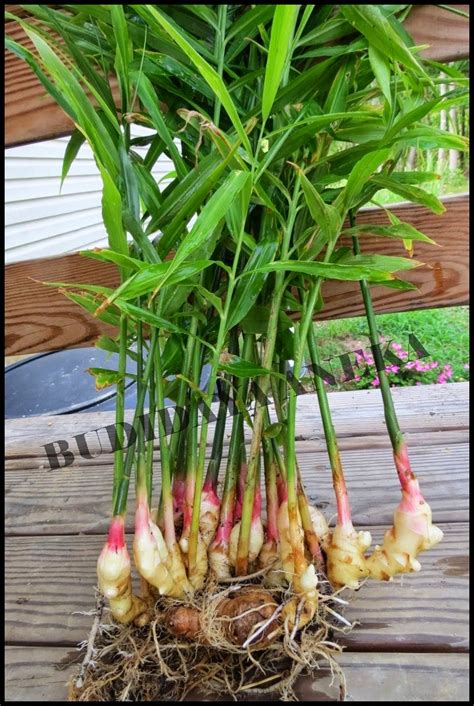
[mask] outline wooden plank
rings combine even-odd
[[[118,274],[114,265],[72,254],[53,258],[47,258],[7,265],[6,270],[5,303],[6,355],[11,355],[93,345],[99,334],[112,332],[113,328],[98,321],[58,291],[40,283],[47,281],[90,283],[113,287],[119,284]],[[405,276],[420,289],[406,292],[382,287],[373,287],[374,305],[377,313],[466,304],[469,299],[468,224],[469,196],[445,197],[446,212],[441,216],[433,215],[423,207],[411,204],[401,204],[391,209],[402,220],[410,223],[434,239],[440,248],[417,242],[415,249],[416,257],[426,264]],[[327,281],[323,287],[325,310],[315,319],[327,319],[363,315],[364,311],[358,283]],[[362,249],[393,255],[405,255],[402,242],[394,239],[363,236]],[[385,213],[382,209],[366,209],[360,214],[359,222],[373,225],[389,222]]]
[[[78,454],[74,435],[87,434],[87,443],[91,456],[100,452],[102,433],[97,437],[92,431],[114,423],[114,412],[96,412],[26,418],[7,420],[5,424],[5,435],[6,441],[5,454],[8,459],[31,457],[40,461],[39,466],[49,466],[43,445],[59,439],[66,440],[73,453]],[[451,430],[466,429],[469,425],[469,382],[460,382],[446,385],[428,385],[392,388],[392,394],[402,431],[413,434]],[[338,437],[353,438],[382,435],[386,440],[386,431],[381,394],[378,390],[366,390],[330,392],[328,396],[333,420]],[[298,440],[315,440],[321,443],[319,448],[323,448],[323,432],[316,395],[307,393],[298,398],[297,428]],[[125,421],[132,422],[133,410],[126,410]],[[230,433],[231,421],[229,416],[226,428],[226,442]],[[209,424],[208,440],[212,439],[214,424]],[[276,417],[271,404],[269,408],[272,419]],[[247,440],[251,435],[247,426],[245,430]]]
[[[468,523],[440,524],[445,534],[442,543],[421,556],[422,570],[420,574],[396,578],[392,583],[369,582],[355,595],[347,614],[350,620],[362,623],[351,634],[340,637],[341,642],[350,646],[352,650],[374,647],[379,651],[465,651],[468,645]],[[5,590],[5,634],[7,644],[73,645],[85,638],[90,626],[91,617],[81,613],[93,608],[96,564],[105,537],[70,535],[46,537],[10,537],[6,539]],[[371,529],[375,541],[381,540],[385,527],[378,526]],[[130,550],[132,538],[127,536]]]
[[[371,289],[376,314],[468,304],[469,300],[469,196],[463,195],[443,198],[447,211],[441,216],[433,214],[423,207],[412,204],[402,204],[391,209],[401,220],[409,223],[433,239],[440,247],[424,243],[415,243],[415,258],[426,264],[409,272],[400,274],[400,278],[413,282],[419,289],[407,292],[378,286]],[[365,315],[359,284],[355,282],[337,282],[333,280],[323,284],[324,310],[314,318],[322,320]],[[362,252],[407,256],[402,241],[369,235],[360,237]],[[365,209],[359,213],[358,224],[389,224],[388,216],[377,209]],[[343,238],[340,244],[351,245],[350,241]]]
[[[65,135],[71,133],[73,127],[72,122],[52,100],[29,68],[19,58],[6,51],[5,70],[5,140],[7,147]],[[422,54],[427,58],[449,61],[469,57],[469,21],[432,5],[414,7],[406,22],[406,26],[416,45],[431,44]],[[29,47],[31,41],[26,39],[18,23],[8,22],[6,26],[7,34],[16,38]],[[16,12],[17,5],[6,5],[11,12]],[[453,6],[467,11],[468,5]]]
[[[414,5],[404,25],[413,38],[416,45],[422,45],[429,44],[428,48],[421,51],[422,57],[439,61],[453,61],[469,58],[469,19],[453,13],[442,7],[436,5]],[[453,8],[469,13],[469,5],[452,5]]]
[[[8,535],[47,535],[72,533],[106,533],[108,522],[112,489],[113,465],[109,460],[108,464],[80,466],[53,471],[25,469],[11,470],[5,475],[5,527]],[[410,457],[413,469],[420,481],[424,496],[431,506],[436,523],[466,519],[469,513],[469,447],[466,432],[465,443],[430,445],[431,435],[422,434],[425,445],[411,447]],[[358,525],[365,526],[390,523],[400,496],[391,449],[387,447],[376,449],[369,445],[357,450],[341,450],[341,457],[349,492],[354,520]],[[329,461],[325,450],[315,451],[301,448],[301,442],[297,442],[297,455],[305,487],[311,503],[321,508],[328,519],[335,516],[336,510]],[[134,488],[130,488],[127,526],[130,532],[133,528]],[[159,498],[159,460],[156,456],[154,494]],[[221,466],[221,484],[227,459],[225,454]],[[446,493],[446,478],[449,478],[449,494]]]
[[[373,654],[345,653],[337,659],[346,675],[348,700],[365,702],[370,701],[392,701],[399,702],[422,701],[469,701],[469,656],[464,654],[409,654],[405,653]],[[5,695],[7,701],[29,701],[62,702],[67,700],[66,684],[69,678],[77,673],[77,667],[71,666],[59,672],[55,665],[73,657],[71,651],[60,647],[7,647],[5,652],[6,664],[6,678]],[[331,673],[321,664],[321,670],[313,677],[300,678],[296,691],[300,701],[338,701],[338,681],[331,685]],[[258,696],[252,696],[251,701],[259,701]]]

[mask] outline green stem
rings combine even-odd
[[[153,463],[154,442],[153,433],[151,434],[152,438],[147,442],[146,449],[146,486],[149,506],[151,507],[152,493]],[[153,372],[150,377],[149,386],[149,410],[148,429],[151,433],[155,429],[156,407],[156,387]]]
[[[222,351],[227,331],[227,324],[236,278],[243,241],[245,223],[245,219],[243,219],[237,241],[233,264],[229,277],[226,299],[223,313],[221,317],[215,350],[212,358],[210,375],[208,385],[208,390],[204,401],[209,409],[212,402],[217,377],[220,355]],[[190,572],[194,571],[196,566],[198,542],[199,525],[202,489],[208,428],[209,421],[207,415],[203,415],[201,422],[201,431],[199,443],[199,453],[196,474],[196,479],[191,530],[189,546],[189,562]]]
[[[215,429],[212,449],[205,480],[205,486],[209,485],[216,489],[221,462],[223,449],[223,443],[226,423],[227,419],[228,402],[225,398],[220,400],[217,416],[217,420]],[[223,393],[228,395],[228,389]],[[228,388],[228,383],[226,386]]]
[[[113,512],[114,516],[125,513],[127,504],[129,484],[134,456],[135,444],[130,444],[127,449],[123,472],[118,485]],[[143,375],[143,385],[137,397],[137,402],[132,424],[132,428],[136,430],[140,418],[143,414],[144,400],[148,383],[153,370],[154,356],[158,340],[158,334],[156,329],[153,329],[149,353],[146,363]]]
[[[257,399],[255,405],[254,423],[248,465],[242,509],[242,513],[236,565],[236,575],[243,575],[247,572],[251,525],[260,449],[265,413],[265,407]],[[271,306],[263,357],[262,366],[268,369],[272,368],[279,318],[281,301],[284,289],[284,272],[277,272],[275,279],[275,288]],[[300,179],[297,175],[282,245],[282,259],[286,258],[297,212],[300,184]],[[264,396],[268,393],[270,384],[268,375],[258,377],[258,384]]]
[[[173,420],[173,431],[171,435],[169,448],[171,464],[173,475],[176,470],[178,451],[181,435],[181,430],[175,430],[176,426],[180,427],[182,421],[179,415],[184,412],[188,387],[186,379],[180,380],[176,404],[176,410],[179,410],[179,413],[175,411],[175,416]],[[198,325],[198,318],[192,317],[186,349],[183,367],[183,376],[189,379],[192,362],[194,348],[196,341],[196,337]]]
[[[394,453],[397,470],[402,488],[405,488],[410,481],[415,480],[415,476],[410,466],[405,441],[399,425],[387,375],[385,371],[385,364],[381,350],[381,344],[376,321],[374,308],[369,286],[366,280],[360,280],[360,286],[368,324],[371,347],[377,371],[384,407],[384,417]],[[360,254],[360,245],[357,236],[352,236],[354,254]],[[351,229],[355,224],[355,213],[349,212],[349,218]]]
[[[319,406],[332,473],[334,490],[335,490],[339,524],[349,526],[351,523],[351,514],[347,491],[337,441],[335,430],[333,424],[326,390],[324,381],[317,371],[321,368],[321,363],[315,335],[314,326],[311,326],[308,337],[308,346],[310,354]]]
[[[163,507],[163,517],[166,543],[170,546],[176,542],[174,523],[173,503],[171,485],[171,473],[169,451],[166,435],[165,419],[164,414],[165,406],[164,402],[165,398],[160,346],[159,339],[155,349],[154,363],[155,361],[155,374],[156,398],[158,409],[158,428],[160,448],[161,474],[161,487]],[[159,411],[163,411],[161,415]]]
[[[116,387],[116,403],[115,426],[115,441],[117,448],[114,453],[113,501],[113,507],[115,507],[119,485],[124,471],[124,454],[123,450],[124,436],[124,400],[125,382],[127,351],[127,318],[125,314],[121,314],[120,320],[119,339],[119,359],[118,366],[119,380]]]

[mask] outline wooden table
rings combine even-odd
[[[391,584],[370,582],[355,596],[345,616],[360,623],[340,641],[346,646],[340,661],[345,670],[350,701],[468,701],[468,382],[394,389],[395,404],[411,453],[412,464],[435,519],[446,535],[442,543],[421,557],[422,573],[396,578]],[[77,460],[68,468],[51,471],[41,445],[58,439],[69,440],[73,449],[73,435],[91,431],[114,421],[109,412],[11,420],[6,423],[6,700],[60,701],[66,698],[66,683],[72,667],[59,671],[55,666],[74,652],[77,644],[87,636],[92,618],[84,614],[94,608],[95,563],[103,543],[110,509],[111,479],[111,455]],[[400,496],[384,422],[380,392],[372,390],[329,394],[347,479],[356,527],[370,529],[374,543],[380,542]],[[297,450],[310,499],[330,517],[335,511],[329,467],[315,396],[307,395],[299,398]],[[316,680],[303,680],[299,692],[303,700],[337,700],[337,691],[323,670]],[[97,435],[88,434],[96,442],[89,445],[92,457],[98,451]]]

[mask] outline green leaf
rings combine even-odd
[[[101,334],[95,343],[95,347],[108,352],[120,354],[120,347],[117,341],[109,337]],[[138,360],[137,354],[132,349],[127,349],[127,356],[136,361]]]
[[[387,142],[394,138],[404,129],[419,121],[431,112],[442,100],[442,96],[441,96],[430,101],[427,101],[406,113],[401,115],[387,132],[385,138]]]
[[[72,164],[85,140],[85,137],[81,131],[75,129],[72,134],[66,148],[63,160],[61,177],[60,190]]]
[[[240,326],[244,333],[255,334],[266,333],[268,329],[268,325],[270,316],[270,309],[268,306],[254,305],[241,321]],[[286,331],[294,325],[294,323],[281,309],[279,314],[278,331]]]
[[[130,158],[123,144],[121,142],[118,149],[121,168],[121,172],[125,186],[126,203],[129,211],[136,220],[139,220],[140,216],[140,202],[138,184],[137,178],[132,166]]]
[[[184,358],[183,348],[180,337],[175,334],[171,334],[166,342],[161,355],[162,357],[162,363],[163,375],[174,375],[178,373],[182,370]]]
[[[392,26],[388,19],[383,15],[379,7],[375,5],[339,5],[340,10],[349,23],[365,36],[369,43],[383,55],[414,71],[419,77],[429,78],[412,53]]]
[[[106,168],[109,173],[115,175],[118,170],[118,162],[117,151],[108,131],[97,115],[82,87],[71,70],[66,67],[49,45],[39,34],[26,24],[21,25],[34,44],[40,55],[45,66],[57,84],[57,88],[61,91],[72,108],[77,124],[86,135],[93,148],[95,155]]]
[[[123,5],[110,5],[111,20],[116,42],[116,55],[115,64],[117,79],[118,77],[122,98],[122,108],[124,112],[130,110],[129,91],[129,76],[128,71],[133,55],[133,51],[128,34],[127,25]]]
[[[412,291],[420,289],[417,286],[410,282],[396,278],[392,280],[385,280],[379,281],[376,277],[372,277],[367,281],[371,284],[377,286],[382,286],[396,289],[404,291]]]
[[[445,207],[441,201],[435,196],[415,186],[400,183],[398,180],[382,175],[378,175],[371,178],[371,182],[375,184],[381,189],[387,189],[393,192],[407,200],[412,202],[419,203],[428,207],[436,214],[441,214],[445,212]]]
[[[415,146],[423,150],[441,148],[452,149],[460,151],[465,151],[469,149],[469,139],[432,126],[429,125],[412,128],[403,133],[399,141],[406,145]]]
[[[170,157],[173,161],[175,167],[179,178],[183,179],[188,172],[188,170],[176,146],[163,118],[155,90],[151,82],[146,75],[134,75],[134,79],[138,88],[138,94],[141,101],[150,115],[154,127],[168,149]]]
[[[263,432],[263,436],[268,439],[276,438],[280,434],[284,427],[283,423],[275,422],[266,427]]]
[[[351,57],[343,62],[334,78],[328,93],[324,106],[324,113],[331,113],[346,110],[347,98],[352,81],[354,66],[354,59]]]
[[[122,380],[122,375],[120,375],[118,371],[109,369],[92,367],[85,370],[95,378],[95,384],[97,391],[116,384]],[[136,375],[127,372],[125,376],[136,381],[138,379]]]
[[[256,272],[257,268],[272,261],[277,251],[278,243],[275,239],[271,240],[267,239],[257,244],[251,255],[244,271],[253,271],[250,276],[239,280],[234,292],[230,308],[230,313],[227,325],[227,330],[229,330],[239,323],[246,315],[254,305],[258,297],[262,290],[267,274]]]
[[[391,152],[390,148],[370,152],[361,158],[351,171],[346,184],[342,193],[342,197],[347,209],[355,204],[358,198],[365,187],[369,179],[383,162],[387,160]]]
[[[382,93],[390,107],[392,103],[391,88],[390,82],[391,80],[391,72],[390,63],[386,56],[377,50],[373,45],[369,43],[368,54],[371,67],[377,82]]]
[[[65,291],[64,295],[69,299],[83,308],[90,313],[95,315],[97,308],[97,301],[92,297],[83,294],[81,295]],[[120,322],[120,317],[114,312],[108,309],[99,313],[96,318],[106,323],[119,328]]]
[[[191,230],[182,241],[179,246],[172,261],[172,266],[170,273],[182,263],[186,259],[194,255],[196,250],[203,245],[205,241],[212,237],[215,230],[219,223],[224,217],[230,205],[238,196],[241,190],[245,187],[250,175],[243,172],[233,172],[227,178],[220,188],[216,191],[202,210]]]
[[[128,315],[137,321],[140,321],[156,328],[174,333],[188,335],[188,332],[170,321],[159,316],[145,307],[139,307],[129,302],[119,298],[114,301],[114,304],[124,313]]]
[[[128,210],[124,209],[122,211],[122,221],[124,225],[131,234],[135,242],[138,246],[146,260],[150,263],[160,263],[161,261],[157,251],[144,232],[140,223]]]
[[[109,247],[116,252],[128,255],[128,247],[126,235],[122,223],[122,200],[120,192],[106,169],[100,163],[98,164],[101,174],[103,183],[102,202],[102,215],[104,223],[108,236]]]
[[[249,361],[243,359],[238,356],[227,353],[222,353],[219,362],[219,370],[223,371],[240,378],[249,378],[266,375],[272,375],[280,378],[286,380],[284,376],[276,372],[257,365]]]
[[[371,268],[383,272],[393,273],[398,271],[414,269],[425,264],[414,259],[394,256],[374,254],[372,255],[351,255],[346,257],[341,261],[346,265],[353,265]]]
[[[152,219],[147,228],[147,233],[151,233],[160,228],[164,233],[158,244],[158,251],[163,259],[174,245],[179,234],[191,217],[199,208],[205,199],[217,185],[220,179],[233,157],[232,151],[224,161],[216,150],[209,155],[204,158],[198,166],[190,172],[182,181],[174,182],[163,191],[163,202],[159,212]]]
[[[342,222],[341,216],[335,207],[324,202],[320,194],[297,165],[292,165],[297,167],[299,173],[304,194],[311,215],[316,223],[321,229],[323,236],[324,242],[331,241],[335,239],[339,233]]]
[[[431,244],[436,245],[435,241],[419,231],[409,224],[401,222],[398,224],[384,226],[368,224],[361,224],[343,231],[345,235],[357,235],[361,234],[402,239],[408,239],[416,241],[426,242]]]
[[[127,255],[110,250],[102,249],[95,249],[91,250],[80,251],[80,254],[86,257],[106,262],[111,262],[122,268],[128,268],[134,271],[138,271],[147,267],[147,263]]]
[[[119,297],[123,300],[133,299],[143,295],[158,291],[166,282],[167,286],[175,285],[198,274],[204,269],[214,264],[212,261],[205,260],[182,263],[178,266],[172,261],[150,265],[146,265],[124,282],[108,297],[108,304],[112,303]]]
[[[234,103],[221,77],[172,24],[166,18],[164,14],[153,6],[146,6],[146,15],[148,19],[151,18],[163,28],[188,57],[219,99],[227,113],[248,154],[252,156],[252,151],[250,143],[241,121]],[[143,15],[142,6],[132,6],[139,14]]]
[[[262,114],[264,123],[269,116],[273,105],[274,100],[283,77],[290,54],[299,7],[298,5],[276,5],[271,30],[269,51],[267,57],[262,100]]]
[[[320,277],[324,279],[331,279],[352,281],[356,281],[368,278],[372,275],[379,276],[381,280],[394,278],[390,274],[377,270],[369,265],[350,265],[330,263],[291,260],[287,261],[278,261],[262,267],[258,269],[265,272],[278,271],[282,271],[305,274],[314,277]]]

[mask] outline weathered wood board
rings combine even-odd
[[[419,575],[399,577],[391,583],[369,582],[351,598],[351,604],[346,613],[347,619],[361,622],[350,635],[337,635],[341,644],[350,645],[351,649],[390,651],[394,648],[398,651],[436,651],[443,645],[443,651],[466,651],[468,644],[468,523],[439,523],[445,534],[443,542],[421,557],[422,571]],[[94,609],[95,602],[93,589],[96,582],[96,561],[105,540],[104,535],[82,535],[6,537],[6,641],[10,644],[33,644],[74,645],[86,637],[91,621],[90,615],[83,614]],[[374,543],[381,541],[386,525],[371,528]],[[129,548],[133,537],[129,534],[128,542]]]
[[[345,649],[338,661],[346,673],[348,699],[364,701],[468,701],[469,577],[467,442],[467,383],[393,389],[402,426],[407,428],[412,461],[437,523],[444,532],[444,541],[421,557],[422,573],[398,577],[391,583],[368,582],[355,594],[345,593],[350,602],[344,616],[356,625],[351,633],[337,633],[337,640]],[[7,700],[65,701],[66,683],[74,668],[58,671],[54,665],[74,655],[76,645],[89,633],[93,604],[97,557],[104,540],[109,501],[111,469],[110,458],[81,460],[70,469],[44,470],[44,459],[35,456],[44,437],[62,438],[91,429],[99,420],[106,423],[112,416],[92,414],[8,421],[6,426],[8,457],[6,476],[6,658]],[[382,412],[379,390],[330,393],[330,403],[341,445],[356,527],[370,529],[374,543],[381,542],[399,493],[384,425],[380,423]],[[327,517],[333,510],[330,476],[314,394],[300,397],[297,452],[311,499],[323,508]],[[301,678],[296,691],[302,701],[339,700],[337,683],[331,686],[328,672],[324,668],[313,678]]]
[[[411,654],[394,652],[387,654],[346,653],[338,659],[346,675],[348,698],[352,701],[367,702],[388,700],[398,702],[415,701],[469,701],[469,655],[439,654]],[[59,702],[66,701],[67,682],[76,672],[76,666],[59,669],[55,666],[73,658],[71,649],[60,647],[6,647],[6,701],[40,701]],[[331,685],[331,676],[323,666],[315,679],[301,679],[296,693],[302,701],[337,701],[339,696],[337,683]],[[258,696],[252,696],[251,701],[258,701]]]

